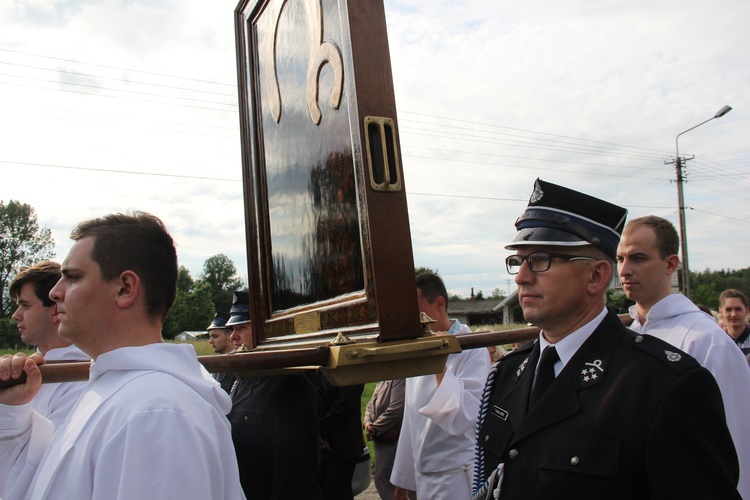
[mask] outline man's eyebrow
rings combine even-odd
[[[72,273],[80,272],[79,271],[79,270],[75,268],[71,267],[63,267],[61,271],[64,276],[66,276]]]

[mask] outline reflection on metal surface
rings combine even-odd
[[[320,123],[322,116],[318,103],[321,69],[327,62],[333,68],[334,78],[331,91],[330,104],[333,109],[338,109],[340,105],[343,91],[343,62],[341,52],[335,44],[329,41],[323,41],[323,12],[321,0],[303,0],[307,17],[308,31],[309,55],[306,84],[306,94],[310,117],[316,125]],[[276,0],[273,4],[271,19],[271,29],[266,44],[266,51],[265,60],[272,66],[266,75],[267,97],[271,113],[275,121],[279,123],[281,118],[282,110],[281,94],[276,65],[276,51],[280,17],[287,0]]]
[[[396,136],[394,122],[391,118],[367,116],[365,120],[367,157],[370,176],[370,183],[373,190],[380,191],[400,191],[402,186],[399,162],[396,145]]]

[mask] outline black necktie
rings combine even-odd
[[[555,379],[554,364],[560,359],[556,351],[555,347],[550,345],[546,347],[541,356],[538,370],[534,384],[532,388],[529,404],[529,409],[533,406]]]

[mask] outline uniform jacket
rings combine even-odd
[[[721,391],[728,425],[738,454],[740,467],[740,479],[738,489],[744,498],[750,499],[750,427],[747,422],[750,417],[750,368],[745,357],[740,349],[730,336],[720,328],[714,319],[701,311],[688,299],[680,294],[672,294],[663,298],[652,307],[646,316],[645,324],[641,324],[638,317],[636,306],[631,306],[630,313],[634,320],[630,328],[639,333],[656,336],[693,356],[698,362],[712,373]]]
[[[565,498],[578,499],[732,499],[740,498],[736,490],[738,475],[737,457],[725,420],[720,392],[714,378],[690,356],[655,337],[638,335],[623,326],[611,310],[562,370],[544,395],[527,414],[526,410],[534,373],[533,356],[538,356],[538,342],[529,343],[501,359],[494,375],[492,392],[483,408],[477,435],[479,460],[480,477],[486,479],[500,462],[505,466],[500,497],[507,499],[542,499]]]
[[[328,442],[329,450],[321,450],[321,460],[356,460],[362,455],[364,444],[361,413],[361,398],[364,388],[364,384],[338,387],[327,384],[326,391],[327,401],[326,405],[327,410],[318,421],[320,437]]]
[[[0,479],[3,483],[3,500],[58,500],[175,498],[193,500],[243,499],[226,413],[231,409],[229,397],[199,364],[192,345],[153,344],[145,346],[120,348],[100,355],[92,365],[90,379],[77,405],[54,432],[51,422],[30,409],[30,405],[12,406],[0,405]],[[187,460],[191,463],[188,471],[175,470]]]
[[[232,392],[232,409],[228,416],[232,429],[232,433],[242,485],[248,500],[257,500],[313,499],[317,489],[318,477],[319,451],[317,417],[313,386],[304,374],[239,380]]]

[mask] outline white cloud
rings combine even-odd
[[[513,221],[523,210],[536,176],[627,206],[632,217],[653,213],[677,222],[677,199],[673,164],[675,135],[711,117],[724,103],[735,107],[731,113],[680,138],[680,154],[696,155],[688,164],[689,181],[685,186],[691,268],[748,268],[750,218],[746,194],[750,186],[747,140],[750,72],[748,61],[750,3],[727,0],[718,5],[692,0],[598,2],[533,0],[527,2],[386,0],[385,5],[416,266],[438,267],[451,291],[468,297],[470,290],[507,289],[503,247],[513,236]],[[11,0],[0,3],[3,28],[0,32],[0,200],[18,199],[35,207],[42,223],[52,228],[60,260],[68,248],[67,236],[77,221],[131,208],[151,211],[163,218],[176,239],[181,262],[197,277],[206,258],[220,252],[231,257],[244,277],[244,232],[233,20],[236,1],[50,1]],[[100,172],[93,169],[158,173],[166,177]]]

